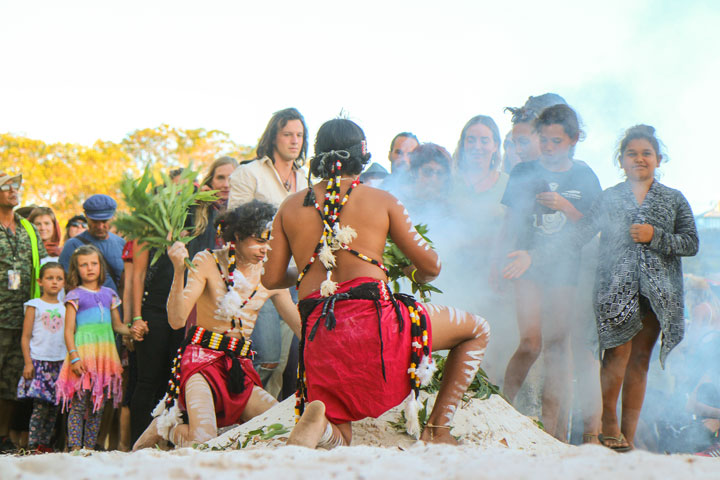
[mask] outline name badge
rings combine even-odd
[[[11,269],[12,270],[8,270],[8,290],[19,290],[21,283],[21,278],[20,271]]]

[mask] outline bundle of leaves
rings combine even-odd
[[[120,185],[121,192],[127,205],[130,209],[130,213],[120,213],[114,223],[117,229],[128,239],[143,245],[143,249],[156,249],[150,264],[155,263],[170,245],[177,241],[187,243],[197,236],[192,230],[186,232],[186,223],[190,207],[201,202],[213,202],[217,200],[216,191],[201,191],[192,183],[197,174],[191,167],[186,168],[173,181],[163,172],[159,183],[147,165],[140,179],[125,175]],[[192,269],[192,264],[186,259],[186,264]]]
[[[399,279],[405,277],[411,282],[412,293],[415,294],[419,292],[422,300],[426,302],[430,300],[431,292],[441,293],[443,292],[429,283],[422,284],[414,282],[408,275],[406,275],[404,270],[412,264],[412,263],[392,240],[388,235],[383,256],[383,263],[388,270],[388,277],[393,290],[396,294],[400,292]],[[427,237],[428,230],[428,226],[424,224],[419,224],[414,226],[419,235],[433,248],[433,242]]]
[[[482,368],[478,368],[478,370],[462,400],[468,401],[472,398],[477,398],[484,400],[495,394],[505,398],[498,386],[493,384],[489,379],[487,374]],[[437,368],[430,383],[426,386],[420,388],[429,393],[434,393],[438,391],[442,382],[443,376],[443,372],[447,357],[433,353],[433,360]]]

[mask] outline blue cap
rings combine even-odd
[[[87,218],[94,220],[109,220],[114,216],[117,205],[116,201],[109,196],[102,194],[97,194],[89,197],[83,204],[84,211]]]

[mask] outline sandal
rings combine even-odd
[[[602,445],[606,447],[619,453],[627,452],[631,451],[633,447],[629,445],[626,439],[622,433],[617,437],[605,435],[601,434],[598,434],[598,439]]]

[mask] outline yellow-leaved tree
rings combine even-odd
[[[228,134],[219,130],[185,129],[162,125],[156,128],[139,129],[130,133],[119,143],[99,140],[92,146],[64,143],[47,144],[43,141],[9,134],[0,134],[0,171],[23,174],[22,205],[50,206],[63,226],[68,218],[82,212],[82,204],[88,196],[99,193],[107,194],[118,200],[120,209],[124,208],[118,186],[123,174],[139,175],[148,163],[156,171],[188,166],[192,161],[193,169],[205,172],[212,161],[223,155],[234,157],[239,161],[252,158],[254,148],[237,144],[231,140]]]

